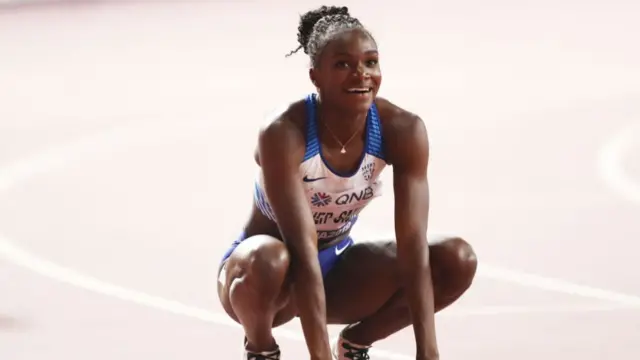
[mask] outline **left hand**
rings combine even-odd
[[[424,355],[416,355],[416,360],[440,360],[439,355],[428,355],[422,354]]]

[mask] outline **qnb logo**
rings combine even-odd
[[[354,202],[368,200],[374,196],[374,191],[372,187],[369,186],[359,191],[350,192],[342,194],[335,199],[335,204],[340,205],[346,205],[350,204]]]
[[[330,195],[323,192],[319,192],[312,195],[311,200],[311,204],[314,206],[325,206],[329,204],[330,204],[332,199]]]

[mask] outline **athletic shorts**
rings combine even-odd
[[[337,244],[319,251],[318,256],[319,261],[323,278],[325,277],[338,261],[343,253],[348,248],[354,243],[352,238],[348,236]],[[240,243],[246,239],[245,235],[243,232],[240,237],[232,243],[229,249],[225,253],[221,261],[221,264],[225,262]]]

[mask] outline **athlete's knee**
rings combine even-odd
[[[460,271],[462,277],[466,279],[470,285],[476,273],[478,263],[477,256],[472,246],[465,240],[459,237],[454,237],[449,240],[448,244],[452,249],[455,254],[454,258]]]
[[[289,254],[283,242],[270,236],[261,236],[254,238],[245,240],[237,249],[235,254],[238,259],[229,265],[237,267],[234,272],[238,273],[230,287],[230,297],[235,298],[253,295],[268,298],[279,294],[286,279],[290,261]]]
[[[439,276],[445,278],[441,281],[449,286],[455,288],[456,292],[468,289],[471,285],[474,279],[478,264],[477,256],[472,246],[465,240],[460,237],[448,237],[434,246],[432,261],[440,268],[436,270]]]

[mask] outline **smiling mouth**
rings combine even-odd
[[[367,94],[373,91],[373,88],[369,87],[362,87],[360,88],[350,88],[346,90],[347,93],[352,94]]]

